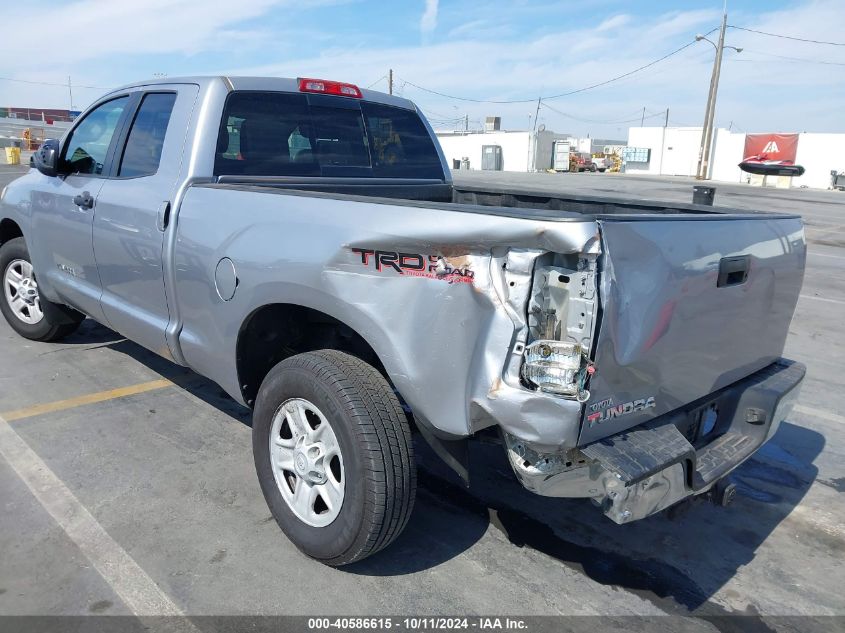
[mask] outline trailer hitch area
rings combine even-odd
[[[668,508],[666,512],[666,516],[668,520],[673,521],[679,520],[684,516],[695,506],[708,502],[720,507],[726,507],[733,503],[736,497],[737,491],[737,485],[731,481],[729,477],[724,477],[716,482],[707,493],[688,497]]]
[[[737,492],[737,485],[731,481],[729,477],[724,477],[716,482],[707,494],[709,500],[714,504],[721,507],[726,507],[732,504],[735,499]]]

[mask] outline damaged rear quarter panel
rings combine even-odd
[[[356,330],[375,350],[394,384],[419,419],[446,437],[460,437],[496,422],[527,441],[556,445],[575,444],[581,411],[578,403],[524,389],[505,369],[517,335],[525,328],[525,309],[534,258],[546,252],[577,253],[598,244],[596,223],[576,218],[546,221],[379,202],[331,198],[318,194],[279,192],[259,188],[201,186],[190,188],[179,213],[176,258],[177,295],[183,324],[180,340],[187,363],[240,399],[235,359],[238,331],[251,312],[270,303],[290,303],[309,307],[333,316]],[[235,261],[240,286],[233,300],[224,303],[215,293],[213,271],[223,256]],[[507,268],[509,258],[515,268],[512,274]]]

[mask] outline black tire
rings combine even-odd
[[[73,333],[79,326],[84,319],[84,315],[66,306],[52,303],[41,297],[40,301],[43,317],[38,323],[30,324],[23,321],[15,315],[7,299],[4,287],[0,292],[0,311],[10,326],[21,336],[30,340],[44,342],[51,342],[60,340]],[[0,246],[0,284],[6,284],[5,280],[7,268],[16,260],[23,260],[32,264],[24,238],[16,238],[6,242]]]
[[[385,378],[372,366],[349,354],[333,350],[320,350],[290,357],[274,367],[263,381],[257,397],[253,420],[253,451],[258,478],[267,504],[283,532],[306,555],[332,567],[357,562],[386,547],[395,540],[405,527],[412,511],[416,489],[416,470],[409,422],[395,394]],[[338,516],[326,527],[313,527],[298,518],[282,496],[273,473],[269,443],[273,420],[281,405],[291,398],[303,398],[317,406],[324,414],[336,436],[343,457],[345,486],[343,502]]]

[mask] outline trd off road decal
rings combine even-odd
[[[651,408],[656,407],[655,396],[635,400],[614,406],[613,405],[613,399],[609,398],[593,404],[588,407],[591,412],[587,416],[588,425],[591,428],[596,425],[621,416]]]
[[[381,273],[391,271],[407,276],[421,277],[446,281],[450,283],[472,283],[474,276],[474,271],[467,267],[454,267],[445,257],[438,255],[429,255],[357,248],[351,248],[352,252],[360,255],[360,263],[365,267],[372,268]]]

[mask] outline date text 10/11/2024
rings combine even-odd
[[[444,630],[484,630],[493,631],[516,630],[527,630],[528,626],[525,620],[519,618],[501,617],[404,617],[400,618],[382,617],[355,617],[341,618],[308,618],[308,629],[314,631],[335,629],[340,630],[388,630],[392,629],[409,631]]]

